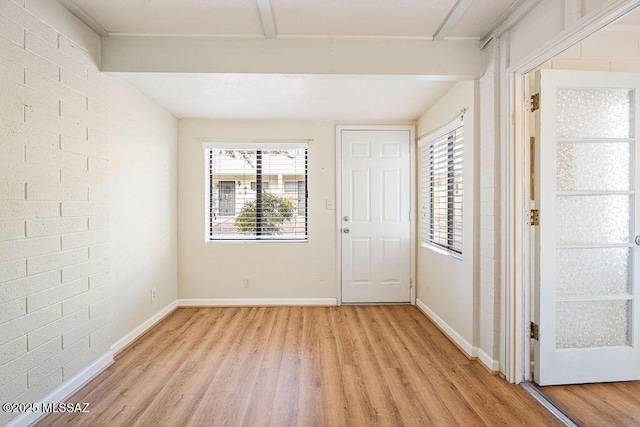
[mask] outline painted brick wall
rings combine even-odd
[[[500,334],[500,196],[499,163],[500,159],[499,144],[496,131],[499,125],[499,105],[496,101],[498,97],[499,79],[494,40],[486,47],[487,63],[484,76],[480,80],[480,206],[480,241],[479,332],[478,343],[480,359],[493,370],[499,370],[500,348],[499,350]]]
[[[55,387],[81,370],[110,348],[110,330],[108,304],[109,295],[108,224],[108,171],[106,85],[105,77],[98,73],[100,41],[98,36],[73,17],[54,0],[0,0],[0,402],[34,402],[51,392]],[[0,412],[0,425],[9,420],[13,415]]]
[[[640,73],[640,33],[635,26],[630,26],[622,24],[615,24],[594,34],[559,55],[539,68],[574,70],[603,71]]]

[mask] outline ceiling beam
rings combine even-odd
[[[270,0],[257,0],[258,5],[260,13],[262,24],[266,38],[271,39],[275,39],[277,34],[276,33],[274,17],[270,3]]]
[[[483,58],[477,40],[462,40],[436,42],[425,40],[381,39],[278,39],[201,37],[156,37],[113,36],[102,38],[102,70],[108,72],[220,73],[255,73],[278,74],[395,76],[426,76],[430,79],[443,79],[447,80],[479,78],[483,73]]]
[[[493,37],[499,37],[507,31],[517,23],[538,4],[541,0],[516,0],[501,14],[491,27],[491,30],[481,37],[480,42],[481,47],[484,47]]]
[[[444,40],[458,23],[464,14],[470,6],[474,0],[458,0],[454,6],[433,36],[433,40]]]
[[[70,12],[86,25],[90,28],[97,34],[102,37],[108,36],[108,32],[98,23],[92,18],[72,0],[58,0],[58,2],[66,8]]]

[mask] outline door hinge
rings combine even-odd
[[[532,339],[539,340],[539,326],[536,324],[532,322],[530,322],[530,338]]]
[[[410,289],[414,288],[413,287],[413,280],[411,277],[409,280],[410,285]]]
[[[532,95],[530,99],[531,103],[530,108],[532,109],[529,111],[533,112],[537,111],[539,109],[540,105],[540,94],[538,93],[533,95]]]
[[[539,210],[537,209],[533,209],[531,210],[530,211],[530,225],[533,226],[539,226],[540,221],[539,218]]]

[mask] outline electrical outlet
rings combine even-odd
[[[157,288],[153,287],[155,288],[151,288],[151,302],[155,302],[157,297]]]
[[[251,285],[250,286],[250,282],[249,278],[245,277],[243,279],[243,284],[245,288],[249,288]]]

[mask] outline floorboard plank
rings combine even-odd
[[[640,426],[640,381],[624,382],[551,386],[538,387],[540,391],[569,417],[584,426]]]
[[[561,425],[557,420],[522,389],[491,375],[476,362],[468,359],[414,306],[345,306],[341,307],[251,307],[179,308],[117,356],[115,363],[66,401],[90,403],[89,414],[52,414],[41,420],[38,426],[132,426],[223,425],[227,426],[416,425],[442,426],[499,425]],[[631,407],[634,394],[627,386],[619,389],[626,407]],[[624,421],[638,420],[632,416]]]

